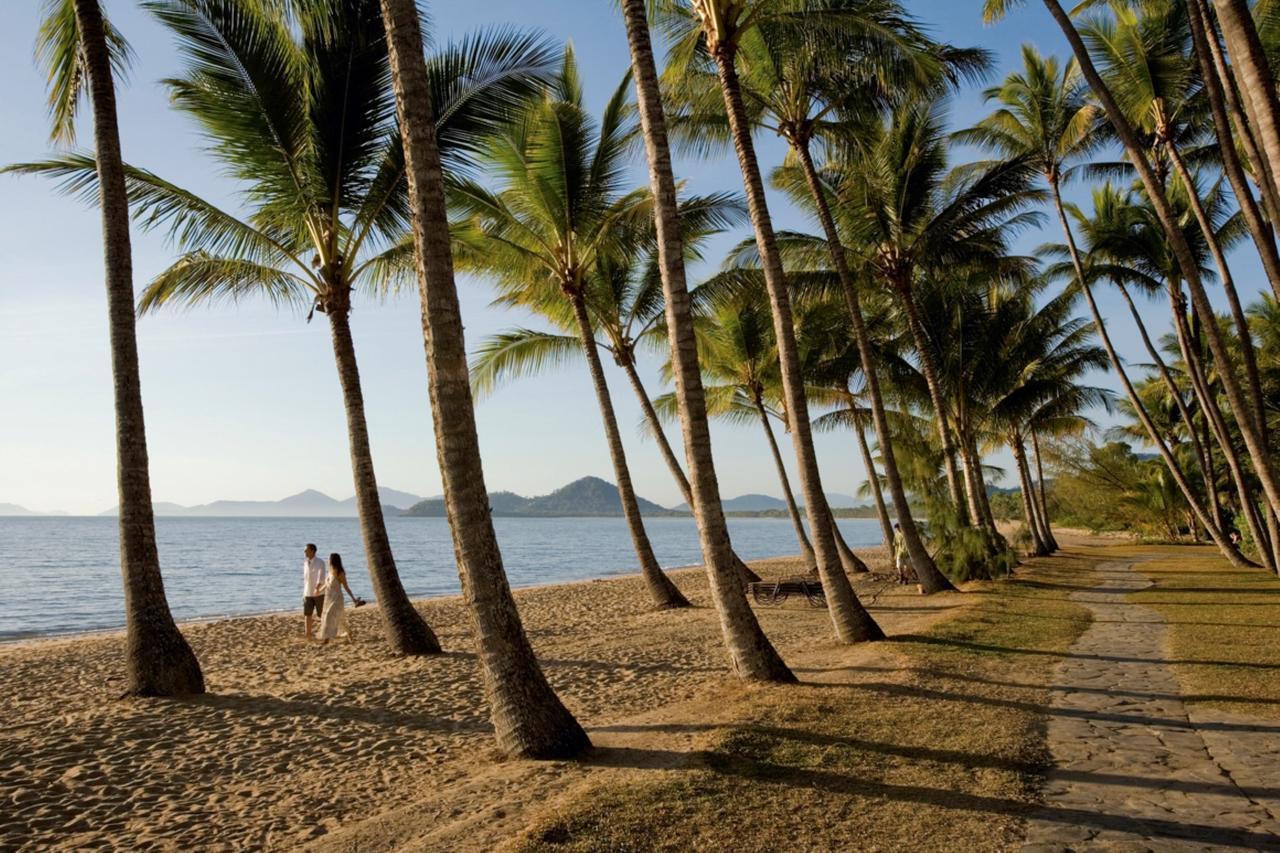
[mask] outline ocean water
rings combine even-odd
[[[157,538],[168,600],[177,620],[187,620],[295,609],[300,608],[302,547],[308,542],[317,543],[322,557],[336,551],[343,556],[354,592],[373,600],[358,524],[355,518],[157,518]],[[0,609],[0,640],[111,629],[124,625],[116,519],[95,517],[4,517],[0,519],[0,575],[5,603]],[[518,587],[638,572],[625,522],[620,518],[494,518],[510,584]],[[402,580],[412,598],[461,593],[446,519],[389,517],[388,530]],[[746,560],[798,553],[798,548],[788,519],[736,518],[728,520],[735,550]],[[645,523],[655,552],[664,569],[697,564],[702,560],[695,526],[689,518],[648,518]],[[840,519],[839,527],[852,548],[879,545],[881,537],[876,519]]]

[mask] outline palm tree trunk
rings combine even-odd
[[[966,472],[972,472],[972,483],[970,487],[972,494],[974,524],[985,531],[992,557],[1007,548],[1007,542],[998,529],[989,503],[981,456],[971,429],[966,429],[960,437],[959,452],[966,468]]]
[[[1042,458],[1038,441],[1038,432],[1033,429],[1030,433],[1037,472],[1037,489],[1039,504],[1047,538],[1046,543],[1052,551],[1058,551],[1060,547],[1053,534],[1045,481]]]
[[[94,137],[102,214],[104,259],[115,414],[120,555],[126,619],[126,693],[143,696],[167,696],[204,693],[205,685],[199,662],[174,621],[166,599],[156,543],[136,335],[128,201],[119,136],[113,79],[103,17],[97,0],[73,0],[94,120]]]
[[[996,532],[993,525],[988,526],[979,502],[979,491],[985,488],[980,469],[980,461],[972,451],[969,428],[958,422],[956,426],[957,450],[959,456],[969,516],[973,525],[982,529],[986,537],[989,551],[993,556],[996,552],[995,539]]]
[[[1226,88],[1216,69],[1209,41],[1210,37],[1200,0],[1188,0],[1187,10],[1195,53],[1197,57],[1218,141],[1224,172],[1228,178],[1244,219],[1256,246],[1273,293],[1280,299],[1280,253],[1277,249],[1273,230],[1264,219],[1250,189],[1243,169],[1236,152],[1234,137],[1226,105]],[[1241,140],[1247,155],[1253,147],[1253,139],[1247,124],[1241,124]],[[1265,181],[1265,175],[1260,175],[1260,180]]]
[[[875,362],[858,293],[841,239],[806,143],[802,142],[794,146],[803,168],[809,189],[814,201],[852,323],[854,340],[857,347],[886,478],[906,548],[923,591],[929,593],[954,589],[953,585],[937,568],[923,541],[913,517],[897,463]],[[886,546],[892,546],[893,536],[886,526]],[[868,466],[869,475],[874,474],[874,467]]]
[[[921,372],[925,379],[931,403],[934,409],[944,460],[944,469],[951,499],[961,526],[967,525],[965,497],[961,493],[960,475],[957,469],[955,448],[951,432],[947,423],[945,403],[943,399],[932,346],[925,331],[909,282],[895,282],[893,289],[897,292],[905,310],[909,329],[919,359]]]
[[[828,508],[833,535],[842,566],[847,573],[854,574],[869,573],[870,569],[862,559],[854,552],[845,539],[832,512]]]
[[[1041,557],[1048,556],[1050,551],[1043,538],[1033,505],[1032,488],[1026,460],[1025,448],[1021,435],[1015,434],[1010,436],[1010,447],[1014,456],[1020,482],[1020,491],[1025,520],[1033,545],[1033,556]]]
[[[773,319],[783,393],[809,522],[814,538],[814,550],[836,636],[842,642],[849,643],[883,638],[883,632],[855,596],[849,581],[840,567],[813,443],[788,289],[784,276],[751,133],[751,127],[743,100],[734,62],[734,48],[730,42],[718,42],[713,50],[728,119],[746,190],[749,212],[760,256]]]
[[[769,421],[769,415],[758,394],[753,400],[767,439],[787,508],[805,563],[811,574],[817,572],[817,564],[812,546],[806,532],[790,485],[783,458]]]
[[[1182,394],[1182,390],[1173,377],[1164,359],[1150,338],[1146,324],[1123,283],[1117,283],[1117,287],[1125,300],[1147,352],[1162,378],[1179,411],[1180,416],[1188,432],[1197,464],[1206,483],[1212,483],[1211,451],[1196,429],[1194,418]],[[1217,530],[1223,530],[1222,519],[1213,489],[1207,489],[1210,506],[1210,519]],[[1194,380],[1191,382],[1193,395],[1203,407],[1204,399]],[[1226,445],[1223,449],[1224,456],[1231,455],[1239,468],[1234,447]],[[1207,424],[1210,416],[1206,410],[1205,419]],[[1215,436],[1220,434],[1215,429]]]
[[[631,479],[619,428],[584,297],[580,290],[569,293],[583,350],[586,357],[606,436],[623,512],[646,585],[657,609],[672,609],[690,606],[689,602],[660,568],[645,529]]]
[[[1248,3],[1243,0],[1213,0],[1218,19],[1231,59],[1231,67],[1240,85],[1246,113],[1264,152],[1272,176],[1280,175],[1280,106],[1275,93],[1275,79],[1270,70]]]
[[[1137,328],[1146,350],[1172,397],[1190,437],[1192,443],[1194,454],[1203,476],[1207,477],[1206,461],[1209,451],[1203,446],[1195,428],[1194,418],[1182,395],[1182,391],[1173,377],[1163,357],[1151,339],[1144,320],[1137,308],[1126,286],[1121,282],[1117,282],[1117,288],[1124,299]],[[1221,530],[1221,519],[1215,514],[1213,518],[1215,525]]]
[[[1221,509],[1221,503],[1217,486],[1217,470],[1212,457],[1212,453],[1203,449],[1209,447],[1212,439],[1210,432],[1211,428],[1207,418],[1202,419],[1199,443],[1204,453],[1202,468],[1208,494],[1210,512],[1215,524],[1220,528],[1224,528],[1224,522]]]
[[[654,199],[657,243],[673,371],[692,496],[690,506],[696,520],[714,602],[734,671],[743,679],[791,683],[796,680],[761,629],[742,592],[721,503],[710,440],[710,434],[686,280],[675,185],[644,0],[623,0],[622,4]]]
[[[621,361],[621,365],[631,384],[663,458],[692,514],[695,518],[692,487],[662,427],[661,421],[635,367],[634,360],[628,356]],[[758,582],[762,579],[744,563],[736,553],[731,551],[731,557],[737,571],[744,583]]]
[[[591,746],[586,733],[561,702],[544,676],[523,628],[505,573],[492,521],[476,431],[462,322],[453,272],[443,178],[416,0],[381,0],[403,145],[414,240],[431,406],[439,467],[442,475],[445,501],[464,597],[473,618],[483,680],[499,747],[509,754],[533,758],[565,758],[578,755]]]
[[[1260,551],[1265,548],[1270,548],[1270,560],[1263,559],[1264,566],[1269,562],[1272,573],[1280,574],[1280,521],[1275,514],[1264,511],[1268,542],[1259,540],[1258,547]],[[1256,505],[1252,505],[1251,510],[1257,511]]]
[[[1031,469],[1031,460],[1024,457],[1024,466],[1026,470],[1026,481],[1029,492],[1030,506],[1040,539],[1044,544],[1047,551],[1051,554],[1055,549],[1050,543],[1050,538],[1046,522],[1036,494],[1036,486]],[[1025,451],[1025,439],[1024,441],[1024,453]]]
[[[1215,314],[1199,273],[1199,267],[1181,230],[1175,214],[1130,124],[1094,65],[1088,51],[1070,19],[1057,0],[1044,0],[1046,6],[1059,25],[1071,46],[1084,76],[1100,101],[1142,182],[1189,288],[1194,310],[1204,324],[1210,349],[1216,362],[1225,366],[1231,363],[1228,350],[1215,321]],[[1221,374],[1223,389],[1236,419],[1250,459],[1263,488],[1271,511],[1280,510],[1280,480],[1262,435],[1233,371],[1224,369]],[[1262,135],[1264,145],[1274,166],[1278,161],[1272,158],[1273,153],[1280,154],[1280,135],[1276,135],[1274,149],[1264,128]],[[1237,6],[1238,0],[1218,0],[1219,11]],[[1275,104],[1274,90],[1269,90],[1268,102]],[[1229,24],[1223,20],[1224,33]],[[1248,15],[1247,5],[1243,14]]]
[[[1089,307],[1094,324],[1112,367],[1120,381],[1129,400],[1148,435],[1194,513],[1209,532],[1215,543],[1226,558],[1235,566],[1253,566],[1229,541],[1220,529],[1213,527],[1204,509],[1200,504],[1184,473],[1156,428],[1135,389],[1116,351],[1087,279],[1075,240],[1066,215],[1057,180],[1050,178],[1049,183],[1059,221],[1064,233],[1077,281]],[[1053,0],[1045,0],[1046,4],[1056,5]]]
[[[363,541],[370,574],[390,645],[397,655],[420,655],[441,653],[441,647],[434,633],[412,604],[399,577],[386,528],[372,458],[360,378],[349,322],[350,288],[337,294],[328,307],[333,347],[346,411],[353,478]]]
[[[1253,506],[1255,498],[1239,454],[1204,371],[1198,345],[1193,346],[1193,336],[1187,321],[1184,301],[1180,285],[1171,280],[1169,284],[1170,305],[1175,336],[1187,369],[1188,378],[1202,413],[1211,428],[1226,462],[1242,506]],[[1259,556],[1264,566],[1273,567],[1274,563],[1265,544],[1268,537],[1253,513],[1246,513],[1246,521],[1255,540],[1259,545]]]
[[[866,438],[864,431],[860,423],[855,423],[854,431],[858,441],[859,448],[868,478],[869,487],[875,504],[885,547],[891,547],[893,539],[893,532],[892,523],[884,499],[879,477]]]
[[[1193,211],[1219,272],[1222,288],[1227,298],[1231,315],[1235,324],[1249,392],[1253,408],[1251,413],[1255,420],[1255,427],[1263,437],[1265,443],[1265,417],[1261,383],[1252,336],[1244,310],[1239,298],[1232,274],[1216,232],[1204,209],[1197,192],[1191,190],[1196,186],[1176,146],[1170,141],[1166,146],[1178,175],[1188,189],[1188,196]],[[1219,370],[1234,370],[1234,363],[1219,364]]]
[[[1203,0],[1195,0],[1189,5],[1195,14],[1191,26],[1201,25],[1205,44],[1212,59],[1214,73],[1205,77],[1207,85],[1216,82],[1216,87],[1225,102],[1255,177],[1254,183],[1258,188],[1267,214],[1265,228],[1270,240],[1274,240],[1272,223],[1280,221],[1280,198],[1270,166],[1260,150],[1257,137],[1245,113],[1241,98],[1236,82],[1229,71],[1217,35],[1212,16]]]

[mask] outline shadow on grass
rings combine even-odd
[[[918,785],[904,785],[868,780],[846,772],[788,765],[713,750],[690,753],[629,748],[625,749],[598,749],[591,760],[603,766],[639,769],[668,768],[687,766],[706,770],[716,775],[789,788],[877,800],[901,801],[934,808],[1019,817],[1135,834],[1141,837],[1188,841],[1261,850],[1280,850],[1280,839],[1268,833],[1174,819],[1139,819],[1101,811],[1064,807],[1032,807],[1023,801]],[[1018,765],[1007,767],[997,759],[969,754],[831,738],[804,731],[764,728],[751,730],[757,734],[828,747],[842,746],[925,760],[958,762],[970,767],[994,767],[1034,772],[1034,768]],[[1106,784],[1159,788],[1176,787],[1170,780],[1086,773],[1079,776]],[[1192,793],[1228,793],[1231,786],[1186,781],[1180,789]]]
[[[886,642],[897,643],[916,643],[1005,655],[1029,655],[1059,658],[1096,660],[1119,663],[1143,663],[1232,667],[1265,671],[1280,671],[1280,664],[1235,661],[1185,660],[1114,655],[1102,655],[1074,652],[1063,652],[1022,648],[970,642],[956,639],[913,634],[904,634],[887,638]]]
[[[937,669],[923,669],[919,671],[923,677],[938,680],[951,680],[981,685],[1034,690],[1044,689],[1056,693],[1066,692],[1160,700],[1174,700],[1188,703],[1213,702],[1280,705],[1280,699],[1223,694],[1171,693],[1139,690],[1057,685],[984,678],[963,672]],[[895,674],[901,671],[895,668],[863,665],[841,668],[848,671],[884,674]],[[792,671],[798,676],[827,674],[830,670],[826,668],[792,667]]]

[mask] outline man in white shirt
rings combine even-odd
[[[325,583],[326,567],[325,562],[317,556],[317,547],[313,544],[306,544],[304,551],[304,600],[303,605],[305,624],[305,635],[307,640],[314,640],[315,620],[319,618],[323,611],[324,597],[321,591]]]

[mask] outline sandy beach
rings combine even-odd
[[[731,707],[746,688],[728,675],[717,621],[701,568],[672,573],[696,608],[677,612],[652,612],[638,576],[525,589],[516,593],[525,624],[551,682],[602,750],[597,760],[582,763],[502,761],[493,746],[474,658],[469,618],[459,598],[423,600],[417,605],[438,633],[448,653],[427,659],[393,658],[382,643],[378,615],[372,607],[351,612],[354,640],[322,647],[301,640],[301,614],[246,617],[183,626],[207,674],[209,695],[184,701],[119,699],[122,665],[119,635],[33,641],[0,647],[0,695],[9,714],[0,745],[0,849],[111,847],[174,849],[284,849],[310,845],[320,849],[491,849],[514,836],[560,795],[598,773],[638,772],[617,756],[640,747],[650,765],[680,751],[650,742],[659,734],[627,734],[626,722],[651,718],[705,720]],[[836,671],[877,648],[835,646],[826,612],[793,601],[782,607],[757,607],[766,631],[793,666]],[[855,579],[859,594],[888,632],[915,630],[956,604],[954,596],[919,597],[877,575]],[[795,573],[796,560],[753,562],[765,578]],[[887,571],[883,552],[863,552],[875,569]]]

